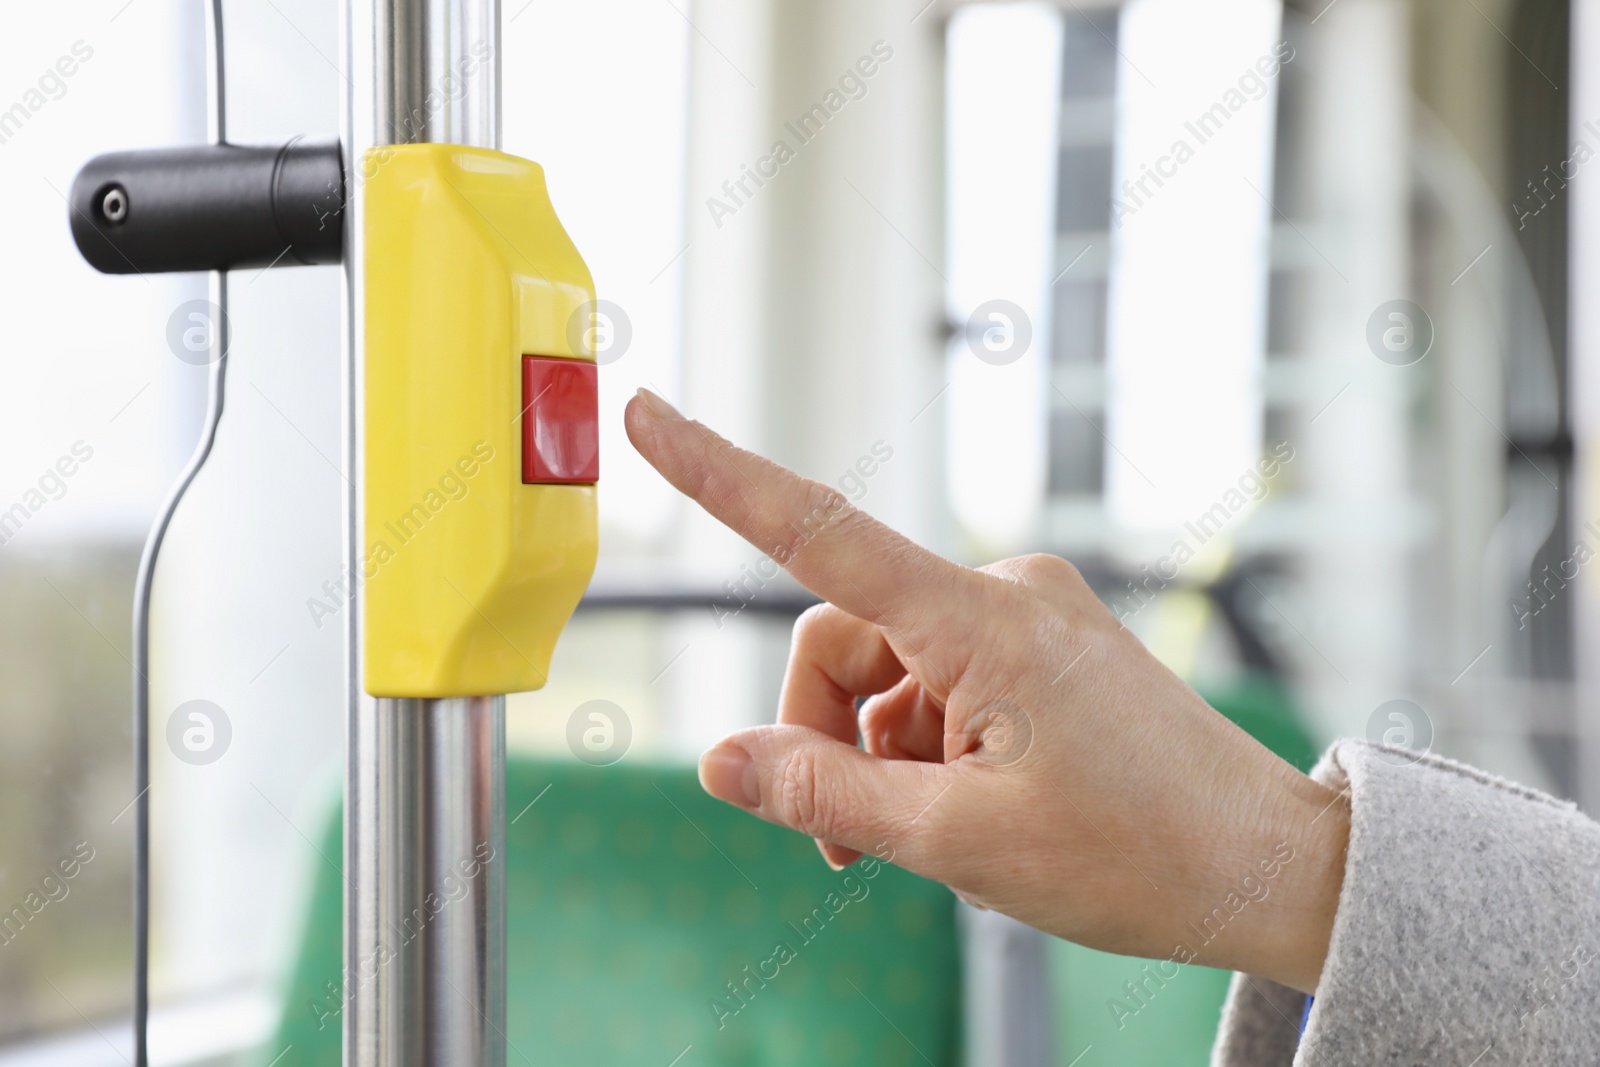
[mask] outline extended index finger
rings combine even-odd
[[[697,422],[688,420],[655,394],[642,389],[625,410],[626,431],[635,447],[671,484],[786,569],[802,585],[851,614],[903,634],[927,633],[931,626],[957,619],[963,601],[980,594],[978,575],[918,545],[854,507],[842,493],[734,445]]]

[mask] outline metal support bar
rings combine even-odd
[[[374,699],[362,690],[360,593],[347,630],[349,720],[345,812],[345,1065],[352,1067],[503,1067],[505,1061],[504,698]],[[347,574],[359,574],[363,472],[363,369],[362,154],[373,146],[424,141],[499,148],[499,5],[497,0],[344,0],[348,56],[345,137],[350,199],[346,213],[347,327],[345,458],[349,486],[345,514]]]
[[[346,848],[346,1064],[417,1067],[452,1064],[500,1067],[505,1063],[504,697],[363,700],[351,728],[347,785]]]

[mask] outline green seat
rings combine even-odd
[[[1089,1044],[1094,1051],[1083,1059],[1083,1067],[1144,1067],[1150,1063],[1171,1067],[1206,1067],[1231,972],[1191,965],[1180,968],[1176,976],[1162,984],[1148,980],[1143,968],[1150,961],[1102,953],[1063,941],[1052,941],[1050,957],[1059,1062],[1067,1065]],[[1272,677],[1250,674],[1227,689],[1204,693],[1211,705],[1296,768],[1309,772],[1318,752],[1286,688]],[[1131,981],[1150,991],[1140,999],[1131,996],[1124,985]]]
[[[665,1067],[692,1046],[681,1067],[793,1065],[955,1065],[960,1055],[960,959],[952,896],[945,888],[886,864],[868,878],[861,864],[834,874],[807,838],[765,823],[703,794],[692,769],[623,764],[599,769],[575,762],[514,758],[507,765],[508,1063],[555,1067]],[[281,1054],[274,1067],[338,1067],[340,1056],[340,998],[328,983],[342,973],[341,875],[320,862],[279,1031],[258,1059],[263,1065]],[[328,857],[342,856],[337,814],[321,848]]]

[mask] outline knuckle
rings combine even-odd
[[[742,515],[750,510],[745,488],[736,479],[727,477],[717,469],[718,457],[709,451],[696,463],[697,487],[690,495],[697,500],[714,515]]]
[[[885,732],[890,722],[889,708],[886,702],[878,695],[874,695],[863,702],[858,713],[858,728],[864,734]]]
[[[1030,581],[1047,582],[1082,582],[1081,575],[1077,567],[1062,557],[1046,553],[1035,553],[1022,557],[1020,561],[1022,574]]]
[[[737,459],[741,450],[697,421],[687,421],[688,430],[679,432],[675,445],[681,472],[682,491],[715,515],[743,515],[751,509],[746,479],[737,476]]]
[[[982,573],[989,575],[1014,588],[1029,589],[1045,585],[1056,584],[1078,578],[1077,569],[1063,558],[1046,553],[1034,553],[1005,559],[977,569]]]
[[[784,555],[773,554],[784,564],[799,555],[816,539],[832,527],[845,536],[850,534],[852,518],[860,514],[841,493],[821,483],[807,481],[800,505],[800,512],[789,520],[783,533],[784,540],[777,550]]]
[[[901,748],[895,741],[895,733],[889,707],[883,700],[869,699],[862,707],[858,717],[858,728],[867,751],[877,756],[894,758],[900,754]]]
[[[835,621],[834,614],[837,610],[831,604],[821,603],[809,607],[797,617],[793,629],[792,645],[797,649],[809,647],[820,640]]]
[[[830,839],[834,829],[833,806],[824,800],[825,794],[814,753],[804,748],[788,753],[778,771],[775,795],[781,817],[792,827],[809,836]]]

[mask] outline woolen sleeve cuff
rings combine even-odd
[[[1600,827],[1571,804],[1451,761],[1349,739],[1333,744],[1311,774],[1316,780],[1350,793],[1351,826],[1344,878],[1326,961],[1303,1038],[1298,1031],[1305,995],[1262,978],[1236,973],[1230,987],[1212,1060],[1213,1067],[1341,1067],[1348,1064],[1451,1063],[1476,1067],[1532,1063],[1552,1067],[1594,1064],[1600,1044],[1600,863]]]

